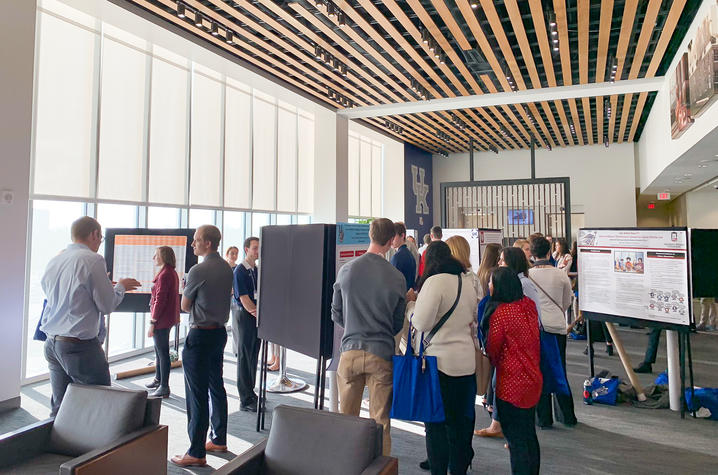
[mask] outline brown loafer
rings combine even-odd
[[[494,438],[503,438],[504,436],[502,432],[490,432],[485,428],[482,429],[474,431],[474,435],[481,437]]]
[[[211,441],[207,441],[205,445],[205,447],[206,451],[211,452],[226,452],[227,450],[227,445],[220,445],[216,444]]]
[[[201,467],[206,466],[206,458],[199,458],[193,457],[187,454],[182,455],[177,455],[171,458],[171,462],[176,465],[182,467],[189,467],[194,466]]]

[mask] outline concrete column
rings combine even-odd
[[[0,277],[0,359],[0,410],[19,406],[24,334],[23,321],[25,297],[26,259],[28,250],[27,235],[29,215],[30,169],[32,130],[36,1],[21,1],[6,7],[0,17],[0,44],[6,45],[0,51],[0,145],[0,221],[6,234],[3,245],[3,262]]]

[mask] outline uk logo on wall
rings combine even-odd
[[[412,145],[405,143],[405,180],[405,223],[408,229],[416,229],[420,240],[430,229],[434,223],[432,191],[432,161],[431,154]]]

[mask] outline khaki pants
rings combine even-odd
[[[390,424],[390,413],[392,401],[393,375],[393,369],[392,362],[362,350],[352,350],[341,353],[337,374],[337,379],[339,392],[340,410],[343,414],[359,416],[364,388],[368,385],[370,405],[369,409],[370,417],[383,426],[383,455],[389,456],[391,451]]]

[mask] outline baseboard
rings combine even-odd
[[[8,411],[8,410],[20,408],[21,402],[21,396],[16,396],[18,397],[11,398],[0,402],[0,412]]]

